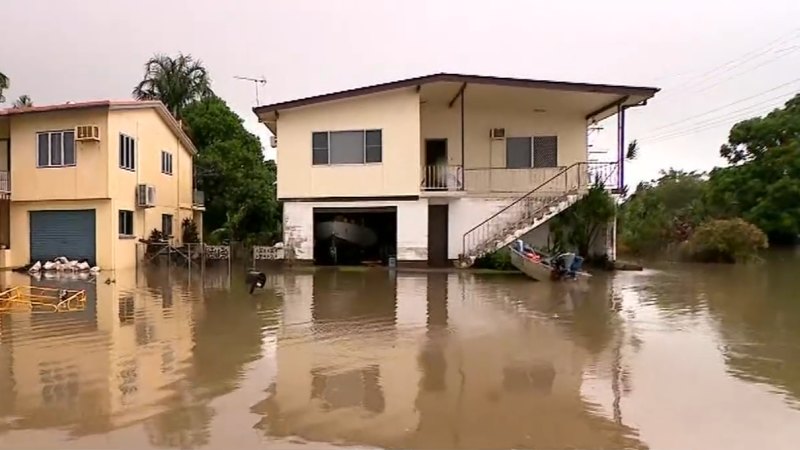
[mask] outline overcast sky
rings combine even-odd
[[[39,104],[96,99],[125,99],[142,76],[144,62],[154,53],[189,53],[201,59],[211,72],[214,90],[246,120],[248,128],[261,136],[269,156],[274,156],[265,139],[268,134],[250,110],[255,103],[254,86],[233,76],[266,77],[269,83],[261,91],[262,104],[436,72],[455,72],[542,79],[648,85],[664,88],[648,106],[630,111],[628,137],[642,139],[641,156],[626,170],[629,184],[654,177],[661,168],[707,169],[719,163],[718,149],[735,119],[768,110],[800,89],[800,0],[659,1],[584,1],[362,0],[312,1],[230,0],[226,2],[207,0],[1,0],[0,5],[0,71],[12,78],[8,101],[27,93]],[[601,148],[613,143],[613,133],[607,133],[597,142]]]

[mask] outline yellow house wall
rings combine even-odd
[[[414,89],[405,89],[385,93],[300,108],[279,113],[278,125],[279,145],[277,154],[278,174],[278,198],[361,197],[373,196],[418,195],[420,176],[420,150],[419,143],[420,125],[419,98]],[[313,131],[340,131],[366,129],[382,129],[382,163],[354,165],[312,166],[312,138]]]
[[[95,209],[96,264],[102,268],[106,269],[114,267],[112,229],[114,238],[116,238],[116,233],[111,220],[111,200],[100,200],[60,201],[11,202],[10,226],[11,246],[7,263],[11,267],[21,266],[30,262],[30,211],[59,210],[78,210]]]
[[[34,113],[10,117],[11,152],[11,179],[14,180],[11,197],[12,201],[63,200],[97,199],[109,197],[108,182],[108,130],[107,107],[56,112]],[[76,142],[76,165],[72,167],[44,168],[37,168],[37,132],[75,129],[79,125],[97,125],[100,129],[101,142]]]
[[[174,244],[180,243],[180,221],[182,217],[192,217],[191,205],[192,199],[192,156],[153,109],[144,109],[112,111],[109,118],[109,132],[115,143],[109,146],[110,154],[108,170],[111,174],[109,187],[114,197],[113,201],[112,228],[115,242],[114,259],[116,269],[133,268],[142,251],[137,239],[149,237],[152,230],[162,228],[162,214],[173,215]],[[120,132],[137,139],[136,172],[120,168],[118,141]],[[156,190],[155,208],[136,208],[136,187],[138,183],[152,184]],[[134,212],[134,238],[119,236],[119,210],[129,210]],[[161,150],[173,153],[173,172],[172,176],[161,173]]]

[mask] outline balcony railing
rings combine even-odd
[[[193,205],[196,206],[204,206],[205,202],[204,193],[203,191],[195,190],[193,192]]]
[[[459,191],[464,189],[464,172],[462,166],[436,165],[424,166],[422,185],[423,190],[432,191]]]
[[[427,191],[467,191],[477,193],[514,193],[521,194],[529,192],[532,187],[539,186],[564,171],[565,167],[531,168],[469,168],[465,169],[460,166],[433,165],[424,167],[422,179],[422,190]],[[604,164],[585,164],[587,174],[582,179],[585,185],[592,183],[595,178],[599,177],[605,181],[607,186],[617,186],[617,173],[615,168],[612,173],[605,173],[611,166]],[[548,194],[562,192],[575,183],[571,178],[574,170],[558,178],[564,182],[564,186],[557,186],[553,182],[547,183],[540,192],[549,191]]]
[[[10,179],[9,172],[5,171],[0,171],[0,193],[7,194],[11,192],[10,187]]]

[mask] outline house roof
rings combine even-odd
[[[419,86],[436,82],[455,82],[459,83],[556,90],[593,93],[614,94],[622,96],[636,96],[649,98],[659,91],[659,88],[622,85],[596,84],[558,81],[527,79],[448,73],[440,73],[405,79],[319,95],[254,107],[254,112],[258,115],[325,102],[378,93],[401,88]]]
[[[118,101],[106,100],[91,101],[72,103],[68,103],[29,107],[0,109],[0,117],[9,116],[48,112],[56,112],[83,109],[98,108],[106,108],[113,110],[145,109],[150,108],[154,109],[162,119],[190,152],[196,154],[197,150],[189,137],[183,130],[181,125],[160,101],[155,100],[149,101],[127,100]]]

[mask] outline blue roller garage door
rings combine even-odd
[[[88,259],[93,266],[96,261],[95,216],[95,210],[61,210],[57,211],[30,211],[30,252],[32,261],[42,261],[51,260],[56,257],[64,256],[70,259]]]

